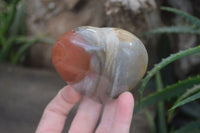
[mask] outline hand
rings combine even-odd
[[[44,111],[43,115],[37,128],[36,133],[61,133],[64,127],[64,124],[69,112],[73,107],[81,98],[81,94],[77,93],[71,86],[67,86],[60,90],[56,97],[49,103]],[[134,102],[133,95],[129,92],[124,92],[115,100],[111,101],[104,106],[104,111],[100,122],[95,132],[98,133],[128,133],[130,126],[133,112]],[[101,104],[90,99],[84,96],[81,102],[76,115],[73,120],[70,128],[68,133],[90,133],[94,132],[97,122],[100,116],[102,106]]]

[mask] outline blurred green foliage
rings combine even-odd
[[[151,128],[151,132],[156,133],[168,133],[166,132],[175,133],[185,133],[187,132],[200,133],[200,114],[195,111],[200,109],[200,103],[196,100],[200,99],[200,76],[198,75],[189,78],[167,86],[164,86],[162,79],[162,75],[160,73],[161,69],[165,68],[168,65],[181,58],[186,57],[190,55],[196,54],[200,54],[200,45],[195,46],[197,47],[190,48],[183,51],[180,51],[162,59],[159,63],[154,66],[152,70],[150,70],[141,82],[140,97],[139,101],[135,107],[135,113],[140,109],[156,103],[158,105],[157,108],[158,113],[157,118],[153,124],[152,119],[147,112],[147,117]],[[186,20],[189,24],[167,27],[163,27],[156,29],[151,30],[144,33],[144,36],[148,35],[165,33],[163,34],[175,33],[200,35],[200,19],[197,18],[189,14],[179,10],[172,8],[166,7],[162,7],[161,9],[178,15]],[[169,124],[171,121],[173,115],[177,108],[181,108],[185,111],[185,115],[193,116],[192,123],[188,122],[186,126],[182,127],[177,130],[172,126],[170,128]],[[156,79],[157,91],[143,98],[143,93],[148,83],[154,76],[156,74]],[[173,102],[171,108],[166,109],[165,103],[169,102]],[[188,103],[192,103],[190,102],[195,102],[195,104],[189,104],[193,106],[182,106]]]
[[[0,60],[3,61],[7,61],[13,63],[13,64],[22,63],[25,61],[27,52],[30,47],[31,46],[37,42],[44,42],[49,44],[53,44],[54,40],[44,37],[46,36],[41,36],[30,38],[29,39],[26,35],[26,27],[25,18],[26,14],[25,9],[25,1],[23,0],[1,0],[0,3]]]

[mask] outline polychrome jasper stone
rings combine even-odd
[[[99,102],[104,103],[110,99],[117,97],[121,93],[130,89],[136,86],[136,85],[145,73],[147,66],[148,61],[148,57],[147,52],[142,42],[134,35],[124,30],[117,28],[99,28],[87,26],[83,26],[74,29],[66,33],[59,38],[56,42],[53,48],[52,56],[52,60],[55,67],[60,76],[71,86],[78,91],[87,96]]]

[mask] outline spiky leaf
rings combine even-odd
[[[191,102],[200,98],[200,92],[197,93],[179,102],[173,106],[170,110],[173,110],[177,108],[178,107],[182,106],[187,103]]]
[[[143,93],[145,87],[149,80],[160,70],[167,65],[175,61],[176,60],[189,55],[195,54],[199,52],[200,52],[200,44],[199,46],[192,48],[182,51],[179,52],[171,55],[168,57],[164,59],[159,63],[149,72],[148,73],[144,79],[143,78],[142,83],[139,93],[140,91],[140,100],[141,100]]]
[[[161,7],[162,10],[168,11],[176,14],[182,17],[192,24],[193,25],[199,28],[200,28],[200,20],[197,18],[191,15],[180,10],[168,7]]]
[[[155,29],[148,31],[143,34],[144,36],[147,35],[154,34],[169,33],[174,33],[189,34],[200,34],[200,30],[195,29],[191,27],[185,26],[173,26],[169,27],[164,27]]]
[[[191,78],[181,81],[178,82],[178,83],[168,86],[161,91],[160,92],[156,92],[142,99],[140,105],[141,108],[154,104],[158,103],[160,101],[168,100],[177,96],[179,96],[184,93],[187,89],[193,87],[195,85],[200,83],[200,76],[196,76],[196,77]],[[137,103],[134,110],[135,114],[139,109],[139,103]]]
[[[186,125],[180,129],[175,131],[175,132],[172,133],[200,133],[200,120],[199,120],[197,121],[196,121]]]
[[[189,89],[181,96],[180,96],[174,104],[173,106],[174,106],[184,99],[193,94],[200,91],[200,85],[195,85],[195,86]],[[168,117],[168,121],[170,121],[172,115],[175,109],[174,107],[174,109],[170,109],[170,111]]]

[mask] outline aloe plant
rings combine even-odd
[[[176,131],[173,133],[199,133],[200,129],[200,125],[199,127],[200,123],[200,120],[192,122],[191,123]]]
[[[177,108],[178,107],[179,107],[187,103],[191,102],[200,98],[200,86],[198,86],[200,85],[196,86],[193,88],[191,89],[193,89],[192,92],[195,88],[195,90],[198,90],[198,92],[186,98],[179,97],[182,99],[179,99],[177,103],[173,104],[175,105],[169,110],[171,111]],[[187,95],[189,95],[188,93]]]
[[[187,79],[180,81],[179,82],[165,87],[165,88],[158,92],[153,93],[146,97],[141,99],[140,106],[139,108],[139,104],[140,103],[137,103],[134,110],[135,112],[136,113],[140,108],[141,107],[142,108],[158,103],[158,101],[168,101],[168,100],[173,98],[176,97],[180,96],[190,88],[191,88],[195,85],[199,84],[200,82],[200,76],[198,75],[195,77],[190,77]]]
[[[144,92],[144,89],[149,80],[153,77],[156,73],[167,65],[183,57],[198,53],[200,53],[200,44],[199,46],[192,48],[182,51],[178,52],[179,53],[172,54],[168,57],[164,59],[159,63],[156,65],[155,66],[151,71],[147,72],[147,73],[146,77],[142,80],[142,83],[141,88],[139,92],[140,92],[140,100],[141,100],[143,92]]]
[[[8,3],[4,1],[0,1],[0,5],[2,6],[2,10],[0,13],[0,60],[3,61],[9,61],[13,63],[14,64],[16,64],[20,62],[20,58],[23,57],[26,52],[31,46],[37,42],[42,42],[50,44],[54,44],[54,40],[46,37],[42,35],[36,37],[30,38],[26,37],[24,25],[25,25],[25,7],[24,0],[14,0],[9,3]]]
[[[159,71],[164,68],[169,64],[181,58],[200,53],[200,45],[195,46],[197,47],[190,48],[183,51],[180,51],[169,56],[163,59],[151,69],[143,79],[141,82],[140,90],[139,91],[140,97],[139,101],[136,105],[134,110],[134,114],[135,113],[142,108],[147,107],[150,105],[154,104],[158,104],[158,118],[159,116],[158,123],[159,123],[157,128],[159,129],[160,132],[167,132],[165,123],[166,124],[167,123],[165,119],[164,115],[166,112],[164,108],[164,102],[171,100],[175,98],[177,99],[174,103],[174,105],[167,111],[169,111],[168,118],[168,122],[170,122],[170,119],[175,109],[187,103],[200,99],[200,76],[198,75],[193,77],[189,77],[189,78],[167,86],[163,86],[161,78]],[[175,14],[178,15],[187,21],[189,24],[178,25],[178,26],[163,27],[145,32],[143,35],[148,36],[146,35],[160,34],[164,33],[166,34],[173,33],[180,34],[178,33],[185,34],[192,34],[199,35],[200,33],[200,19],[197,18],[189,14],[179,10],[172,8],[166,7],[162,7],[161,9]],[[185,133],[190,131],[194,133],[198,132],[199,133],[200,131],[199,124],[200,126],[199,119],[198,121],[191,123],[180,129],[175,131],[171,130],[172,133]],[[144,90],[145,89],[147,84],[156,74],[156,77],[157,91],[143,98],[143,94]],[[161,126],[163,130],[161,130]]]
[[[156,29],[151,30],[144,33],[143,35],[157,34],[166,33],[173,33],[190,34],[194,34],[199,35],[200,33],[200,19],[197,18],[189,14],[179,10],[173,8],[165,7],[160,8],[165,11],[171,12],[176,14],[183,18],[184,19],[189,22],[189,26],[186,22],[184,25],[173,26],[167,27],[163,27]]]
[[[187,90],[184,94],[180,96],[174,104],[172,108],[168,111],[171,111],[169,113],[168,120],[169,122],[173,113],[176,108],[189,102],[191,102],[191,98],[190,97],[193,97],[189,95],[191,95],[197,92],[198,92],[197,95],[200,93],[200,84],[196,85],[193,85],[195,86]],[[187,99],[189,96],[189,99],[188,101]],[[200,97],[196,97],[199,98],[200,98]]]
[[[167,133],[167,130],[165,117],[165,113],[164,109],[165,111],[164,103],[163,101],[159,101],[158,104],[158,131],[163,133]],[[157,72],[156,77],[157,92],[161,92],[163,88],[163,85],[161,76],[160,72]]]

